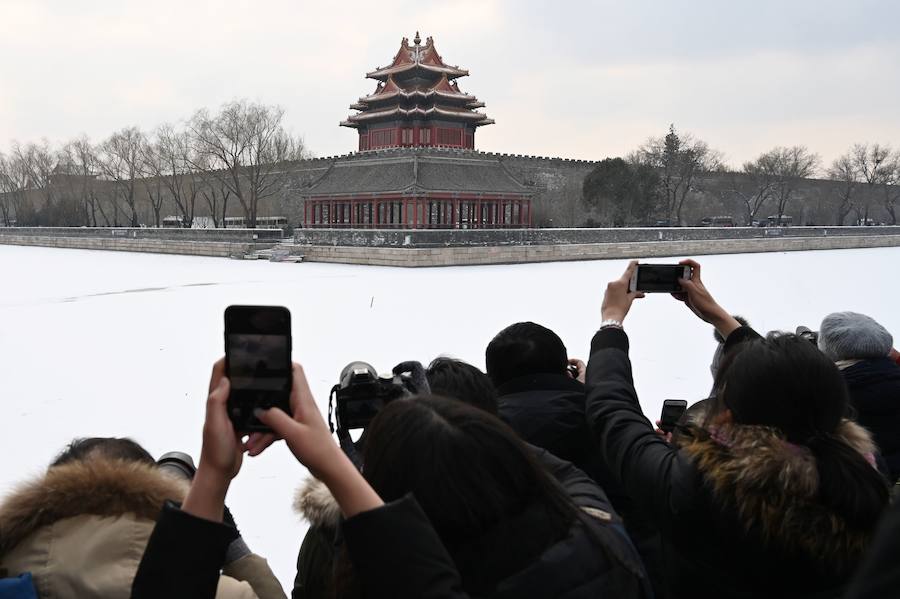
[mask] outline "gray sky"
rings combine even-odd
[[[97,141],[123,126],[136,125],[148,130],[166,121],[177,122],[198,109],[242,97],[286,107],[288,127],[302,135],[316,156],[340,154],[356,149],[356,131],[337,126],[351,112],[347,105],[375,89],[365,72],[390,62],[403,36],[431,35],[446,62],[469,69],[472,75],[459,81],[461,88],[487,102],[484,111],[498,122],[479,129],[475,145],[482,150],[590,159],[626,154],[649,136],[663,134],[671,121],[722,151],[733,166],[777,145],[805,144],[829,162],[858,140],[900,144],[900,2],[893,0],[656,0],[650,1],[414,0],[355,1],[201,0],[0,0],[0,148],[7,148],[11,140],[60,142],[83,133]]]

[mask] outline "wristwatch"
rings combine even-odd
[[[606,319],[601,322],[600,326],[600,330],[611,328],[616,328],[622,330],[624,329],[622,321],[617,320],[613,319]]]

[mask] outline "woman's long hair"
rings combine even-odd
[[[411,493],[422,507],[460,571],[464,586],[470,593],[489,594],[497,582],[522,569],[552,544],[566,535],[575,517],[575,506],[559,486],[536,462],[529,448],[498,418],[458,401],[436,395],[395,401],[386,406],[370,424],[364,458],[364,476],[385,501],[392,501]]]
[[[705,428],[714,427],[725,410],[730,410],[735,424],[771,426],[781,431],[789,442],[808,447],[816,459],[819,481],[819,501],[861,530],[872,530],[888,501],[888,488],[885,480],[848,441],[835,434],[847,410],[849,398],[843,378],[834,363],[807,341],[795,335],[775,333],[764,339],[754,339],[738,345],[725,356],[717,374],[714,389],[715,396],[705,421]]]

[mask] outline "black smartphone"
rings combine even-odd
[[[638,291],[649,293],[675,293],[683,291],[678,279],[689,279],[693,268],[684,265],[646,264],[639,264],[632,277],[629,287],[630,292]]]
[[[688,405],[686,400],[674,400],[670,399],[664,401],[660,419],[660,429],[667,433],[673,432],[676,424],[686,410]]]
[[[227,408],[229,415],[238,432],[269,432],[269,428],[260,422],[253,414],[255,408],[278,407],[290,414],[290,394],[292,382],[291,350],[292,346],[290,313],[287,308],[276,306],[229,306],[225,311],[225,369],[231,385]]]

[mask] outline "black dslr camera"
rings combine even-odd
[[[331,431],[347,431],[366,428],[378,412],[388,403],[396,399],[407,397],[428,391],[424,369],[419,362],[404,362],[394,368],[392,374],[379,376],[373,366],[364,362],[352,362],[341,371],[339,383],[333,387],[329,398],[328,419]],[[333,414],[337,425],[332,420]]]

